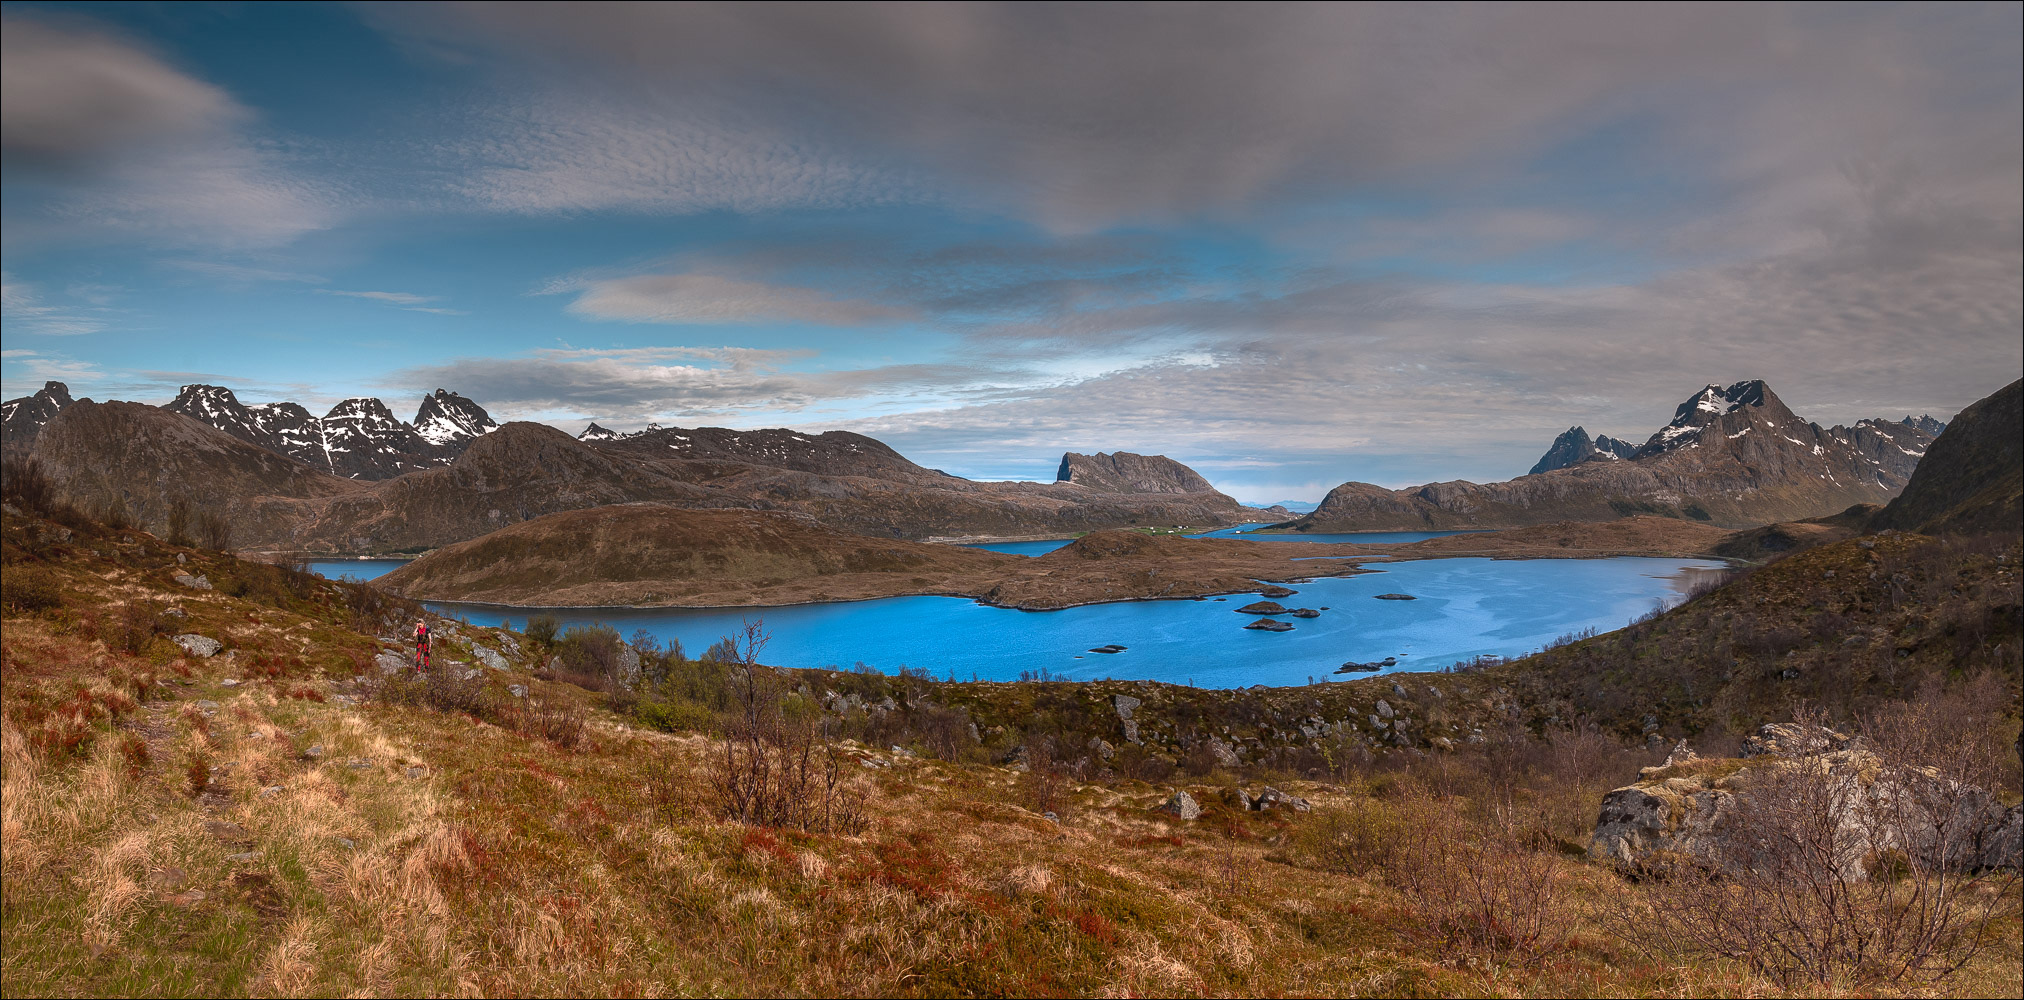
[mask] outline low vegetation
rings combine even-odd
[[[1942,762],[1973,757],[2004,802],[2018,801],[2018,772],[1981,751],[2017,737],[2013,543],[1939,542],[1904,536],[1816,549],[1741,578],[1628,632],[1579,639],[1527,661],[1475,671],[1238,693],[1133,682],[976,684],[851,669],[787,672],[764,666],[764,622],[699,654],[599,627],[563,631],[538,617],[520,634],[438,619],[435,663],[418,675],[399,636],[421,610],[397,597],[98,524],[8,512],[4,519],[5,629],[0,645],[1,986],[13,994],[613,994],[1816,995],[1822,992],[2017,995],[2024,934],[2015,884],[1927,877],[1879,857],[1880,900],[1960,890],[1916,963],[1806,962],[1726,938],[1646,932],[1711,891],[1689,877],[1620,871],[1585,855],[1600,796],[1662,763],[1676,736],[1694,734],[1712,759],[1752,711],[1806,697]],[[1756,635],[1840,606],[1806,582],[1864,567],[1879,561],[1846,614],[1868,637],[1891,641],[1897,684],[1873,703],[1729,664],[1823,671],[1853,625],[1756,648]],[[1567,695],[1581,664],[1604,677],[1597,709],[1585,717]],[[1686,641],[1684,621],[1726,626],[1706,650]],[[1155,810],[1180,791],[1201,805],[1193,821]],[[1632,670],[1659,671],[1644,700],[1623,696]],[[177,640],[192,634],[223,644],[207,657]]]

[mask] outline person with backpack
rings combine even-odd
[[[415,649],[415,668],[418,672],[426,670],[429,666],[430,650],[430,631],[425,620],[418,620],[415,629],[414,637]]]

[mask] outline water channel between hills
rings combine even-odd
[[[637,628],[680,643],[693,656],[749,618],[763,618],[772,638],[763,659],[791,667],[850,666],[861,661],[889,673],[904,665],[959,679],[1010,680],[1041,668],[1063,679],[1149,679],[1209,687],[1277,686],[1360,676],[1333,673],[1345,661],[1399,660],[1389,671],[1435,670],[1480,655],[1520,656],[1567,632],[1620,629],[1632,618],[1681,599],[1693,578],[1723,565],[1706,559],[1626,558],[1503,560],[1464,558],[1369,564],[1380,572],[1292,584],[1300,593],[1278,602],[1289,608],[1326,608],[1317,619],[1278,618],[1296,625],[1292,632],[1276,633],[1243,629],[1254,616],[1232,613],[1256,595],[1230,595],[1226,599],[1135,601],[1033,613],[989,607],[964,598],[912,597],[766,608],[559,609],[553,613],[566,625],[603,622],[630,636]],[[529,609],[431,602],[432,610],[482,625],[525,624]],[[369,579],[401,564],[395,560],[312,563],[324,576]],[[1089,652],[1108,643],[1128,647],[1116,655]],[[1390,592],[1413,595],[1412,601],[1375,599]],[[1411,540],[1363,536],[1356,540]]]

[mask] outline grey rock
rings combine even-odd
[[[363,770],[372,767],[372,760],[369,758],[353,758],[348,763],[348,767],[355,770]]]
[[[218,702],[207,700],[200,700],[194,703],[200,711],[209,714],[216,711],[219,707]]]
[[[390,650],[384,650],[375,655],[375,665],[383,675],[393,675],[410,666],[410,661],[408,657]]]
[[[1376,714],[1387,719],[1395,717],[1396,713],[1394,709],[1386,700],[1380,699],[1376,704]]]
[[[352,850],[356,848],[355,842],[349,838],[339,837],[335,840],[340,846],[348,850]]]
[[[250,862],[260,860],[263,856],[263,852],[257,851],[244,852],[232,854],[227,856],[227,861],[238,862]]]
[[[1202,814],[1202,809],[1195,799],[1185,790],[1178,790],[1167,801],[1156,807],[1154,811],[1162,812],[1183,820],[1191,821],[1199,818]]]
[[[523,698],[527,697],[528,689],[526,685],[518,684],[513,684],[508,686],[508,690],[511,695],[518,698]]]
[[[240,685],[241,681],[237,679],[227,678],[220,681],[220,686],[227,688],[234,688]]]
[[[465,681],[469,681],[482,675],[484,670],[474,668],[463,671],[460,675],[460,680]]]
[[[1208,741],[1208,751],[1218,766],[1227,767],[1234,767],[1239,763],[1239,759],[1232,746],[1218,738],[1211,737]]]
[[[302,755],[305,759],[309,759],[313,760],[322,757],[325,753],[324,745],[318,744],[310,747],[305,750]]]
[[[1099,737],[1092,737],[1086,746],[1103,760],[1111,760],[1115,754],[1115,747]]]
[[[186,653],[203,658],[208,658],[216,654],[223,648],[222,643],[218,640],[191,633],[173,636],[171,640],[184,649]]]
[[[209,591],[214,587],[203,574],[192,575],[186,574],[176,574],[173,579],[180,584],[193,589]]]
[[[1311,810],[1311,803],[1302,797],[1290,795],[1268,785],[1255,797],[1251,800],[1250,808],[1257,811],[1266,811],[1276,808],[1287,809],[1297,812],[1307,812]]]
[[[260,793],[262,797],[272,797],[280,794],[285,790],[285,786],[277,784],[265,787],[261,789]]]
[[[509,669],[509,663],[501,654],[491,649],[480,646],[473,646],[473,654],[483,666],[493,670],[504,671]]]

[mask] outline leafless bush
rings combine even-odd
[[[188,500],[180,496],[169,501],[166,508],[166,541],[171,545],[189,547],[195,545],[190,533],[191,517],[191,509]]]
[[[195,513],[194,526],[197,538],[203,548],[214,551],[225,552],[230,550],[233,538],[233,527],[228,518],[222,513],[214,509],[207,508]]]
[[[1030,806],[1037,812],[1059,814],[1065,808],[1067,784],[1067,777],[1055,751],[1055,742],[1051,735],[1036,732],[1028,734],[1024,744],[1027,769],[1023,781],[1024,790]]]
[[[846,783],[842,757],[825,721],[809,714],[791,720],[782,708],[783,685],[777,671],[758,660],[769,638],[762,620],[746,622],[740,635],[729,641],[736,660],[733,670],[733,709],[726,733],[707,773],[707,783],[713,803],[724,817],[755,825],[835,832],[857,832],[865,823],[862,800]]]
[[[9,454],[0,460],[0,497],[25,512],[36,514],[48,513],[53,507],[55,500],[54,488],[38,459],[26,454]]]
[[[1446,947],[1465,949],[1491,959],[1535,962],[1560,945],[1571,927],[1571,908],[1559,905],[1558,880],[1563,861],[1552,851],[1535,842],[1512,816],[1493,816],[1488,823],[1473,823],[1455,798],[1439,794],[1416,781],[1406,781],[1395,803],[1396,820],[1410,837],[1380,856],[1385,880],[1412,900],[1424,923],[1422,931]]]
[[[1886,708],[1863,727],[1867,738],[1848,751],[1827,746],[1750,772],[1731,815],[1731,832],[1697,856],[1671,858],[1656,892],[1617,896],[1615,926],[1633,943],[1654,954],[1711,953],[1741,957],[1754,969],[1791,987],[1941,981],[1978,954],[2018,877],[2014,869],[1978,868],[1979,840],[1995,803],[1977,780],[1986,779],[2001,752],[1982,735],[1950,726],[1931,703]]]
[[[973,734],[968,709],[926,706],[915,713],[915,725],[928,751],[940,759],[952,761],[960,759],[977,741]]]
[[[100,608],[92,622],[96,637],[112,650],[130,654],[144,653],[156,636],[168,633],[168,622],[159,603],[135,598],[110,607]]]
[[[560,747],[574,748],[582,744],[588,735],[588,721],[582,708],[566,698],[534,698],[530,696],[518,707],[505,714],[504,720],[509,727],[526,734],[540,737]]]

